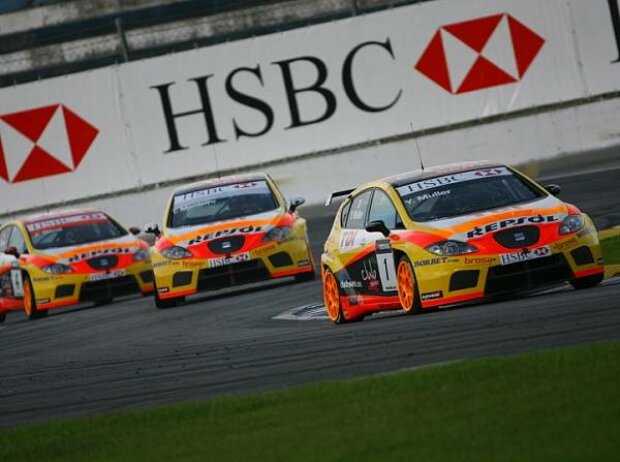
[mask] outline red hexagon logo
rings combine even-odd
[[[64,105],[57,104],[0,116],[0,177],[10,183],[14,183],[52,176],[73,171],[77,168],[87,153],[100,130],[98,130]]]
[[[500,14],[443,26],[437,31],[414,68],[441,87],[454,95],[518,82],[522,79],[545,43],[542,37],[508,14]]]

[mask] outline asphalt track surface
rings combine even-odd
[[[28,422],[85,415],[156,404],[208,398],[221,395],[273,390],[316,381],[360,376],[475,357],[496,356],[561,346],[620,338],[620,282],[613,280],[591,290],[577,291],[568,288],[504,302],[432,312],[412,317],[396,312],[369,317],[363,321],[337,327],[325,319],[298,321],[272,319],[287,309],[322,301],[319,280],[307,283],[275,282],[202,295],[177,308],[157,311],[151,298],[126,298],[104,307],[86,307],[54,311],[45,319],[29,322],[22,313],[10,313],[0,330],[0,426],[13,426]],[[593,216],[599,228],[620,224],[620,169],[574,174],[561,178],[546,178],[564,186],[563,199],[578,205]],[[317,258],[336,208],[308,207],[300,212],[309,218],[311,243]]]

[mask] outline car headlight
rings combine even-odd
[[[477,249],[471,245],[463,242],[452,240],[446,240],[431,245],[425,248],[428,251],[437,255],[452,256],[472,253],[477,251]]]
[[[148,261],[150,257],[150,252],[146,249],[138,249],[137,251],[133,253],[133,260],[137,262],[144,261]]]
[[[184,248],[179,246],[172,246],[166,248],[161,251],[161,254],[165,257],[171,259],[178,259],[189,258],[193,256],[191,252]]]
[[[43,271],[49,274],[64,274],[73,272],[73,270],[70,266],[63,264],[59,263],[55,263],[53,264],[47,265],[41,268]]]
[[[562,222],[559,229],[559,234],[562,235],[571,233],[579,231],[585,226],[585,221],[582,215],[568,215]]]
[[[281,242],[287,238],[291,233],[291,227],[280,226],[276,226],[266,233],[262,240],[264,242],[275,240],[276,241]]]

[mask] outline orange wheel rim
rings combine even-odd
[[[333,274],[329,272],[325,273],[323,288],[324,301],[329,318],[333,321],[337,320],[339,316],[340,305],[339,294],[337,283],[335,278]]]
[[[402,307],[407,313],[413,309],[414,301],[414,280],[411,265],[405,261],[399,263],[397,274],[398,278],[398,289],[399,299]]]
[[[24,308],[26,313],[29,317],[32,313],[32,294],[29,279],[25,279],[23,283],[23,287],[24,295],[23,294]]]

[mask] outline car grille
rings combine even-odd
[[[116,267],[118,263],[118,256],[114,255],[110,255],[108,256],[101,256],[92,258],[88,260],[88,263],[91,268],[99,270],[103,269],[107,269]]]
[[[538,287],[568,280],[572,278],[572,272],[566,260],[563,255],[559,254],[547,257],[503,266],[490,267],[488,274],[485,289],[485,295],[495,295],[518,292]]]
[[[532,246],[537,243],[540,237],[540,232],[538,227],[534,226],[521,226],[523,227],[518,227],[496,232],[494,235],[494,239],[502,246],[509,249],[520,249]]]
[[[270,279],[270,273],[260,260],[250,260],[231,264],[216,268],[203,269],[199,272],[198,279],[198,290],[211,290]]]
[[[140,290],[136,280],[133,276],[124,276],[122,277],[98,281],[87,282],[82,285],[80,295],[80,302],[95,301],[119,296],[128,295],[139,292]]]
[[[212,240],[208,241],[207,245],[210,251],[216,254],[229,254],[237,251],[243,247],[245,240],[244,236],[231,236]]]

